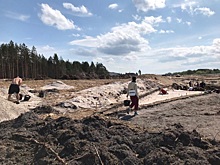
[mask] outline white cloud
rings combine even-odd
[[[115,4],[111,4],[107,7],[110,9],[114,10],[118,9],[118,12],[120,13],[123,12],[123,9],[119,9],[117,8],[119,7],[118,4],[114,3]]]
[[[185,2],[181,4],[180,5],[180,6],[183,11],[187,11],[187,12],[192,14],[194,10],[194,5],[195,7],[198,3],[194,1],[187,1],[185,0]]]
[[[50,51],[53,50],[51,51],[55,50],[54,47],[48,46],[50,45],[44,45],[46,46],[42,46],[40,49],[40,50],[45,51]]]
[[[110,65],[111,66],[116,64],[114,63],[116,63],[118,59],[117,59],[110,57],[96,57],[92,60],[96,63],[96,62],[100,63],[101,61],[101,63],[105,62],[107,64],[105,65]]]
[[[53,55],[55,52],[56,51],[55,48],[48,45],[43,45],[45,46],[36,46],[36,48],[39,54],[42,54],[47,57],[52,56],[53,56]]]
[[[215,14],[215,12],[210,10],[209,8],[204,7],[202,8],[198,8],[194,9],[195,12],[199,14],[202,14],[206,16],[211,16]]]
[[[151,25],[156,26],[160,23],[165,22],[162,18],[162,16],[154,17],[155,16],[151,16],[149,17],[145,17],[143,22]]]
[[[118,4],[110,4],[108,7],[108,8],[113,9],[114,9],[118,8]]]
[[[72,45],[76,45],[86,47],[98,47],[99,44],[97,38],[92,37],[88,36],[87,35],[84,39],[76,40],[70,42],[69,44]]]
[[[172,19],[171,17],[168,17],[166,18],[168,23],[171,23]]]
[[[173,5],[173,7],[177,8],[179,7],[183,10],[181,11],[185,11],[192,15],[197,14],[202,14],[206,16],[211,16],[215,14],[216,13],[209,8],[205,7],[199,7],[199,2],[193,1],[191,1],[185,0],[184,3],[178,4]]]
[[[214,52],[218,53],[218,57],[220,57],[220,38],[216,38],[218,39],[214,39],[213,42],[213,52]]]
[[[172,30],[160,30],[159,33],[164,34],[174,33],[174,31]]]
[[[181,23],[182,21],[182,19],[178,18],[176,19],[178,23]]]
[[[72,34],[73,37],[80,37],[80,34],[76,33],[78,34]]]
[[[210,46],[179,47],[174,47],[163,49],[159,49],[155,50],[150,47],[147,39],[142,36],[148,34],[157,32],[156,25],[165,21],[160,17],[146,17],[138,24],[134,22],[130,22],[126,24],[122,24],[112,28],[110,32],[96,37],[87,37],[83,39],[73,41],[69,44],[81,46],[89,50],[93,50],[97,56],[103,58],[103,57],[116,59],[117,57],[121,57],[119,61],[124,62],[121,60],[130,61],[138,60],[143,62],[144,59],[151,60],[154,58],[155,61],[163,63],[170,63],[175,62],[182,66],[188,62],[190,66],[190,62],[194,64],[198,63],[197,65],[203,64],[206,65],[205,61],[210,64],[218,59],[220,55],[220,39],[215,39]],[[174,31],[170,30],[162,30],[157,33],[174,33]],[[81,54],[86,54],[83,53],[81,48]],[[108,63],[107,61],[104,62]]]
[[[102,64],[105,60],[105,59],[100,57],[96,57],[95,59],[94,57],[94,62],[97,63],[97,62],[100,63],[101,62]]]
[[[70,42],[71,45],[76,45],[86,47],[96,47],[99,52],[103,54],[103,53],[109,55],[117,55],[122,56],[126,55],[131,54],[134,52],[142,52],[150,49],[149,43],[148,40],[143,37],[143,35],[154,33],[157,31],[154,27],[155,26],[156,27],[159,23],[164,22],[164,21],[161,16],[157,17],[151,17],[153,16],[149,17],[145,17],[142,21],[142,22],[138,24],[134,22],[130,22],[126,24],[122,24],[112,28],[111,30],[112,31],[105,34],[100,35],[95,38],[96,37],[87,37],[83,39]],[[172,33],[172,31],[166,31],[166,33]]]
[[[128,55],[123,58],[127,61],[136,61],[138,58],[138,56],[134,54],[130,55]]]
[[[191,25],[191,22],[186,21],[185,23],[189,26]]]
[[[5,14],[6,17],[18,20],[22,21],[26,21],[31,17],[29,15],[25,15],[13,12],[7,11]]]
[[[39,16],[42,22],[47,25],[56,27],[56,28],[60,30],[77,29],[77,28],[74,24],[74,22],[68,19],[63,15],[62,14],[59,10],[55,10],[51,8],[48,4],[41,4],[41,12],[42,12]]]
[[[179,23],[185,24],[189,26],[191,25],[191,22],[187,21],[184,21],[180,18],[176,18],[176,21]]]
[[[111,58],[107,58],[106,60],[108,63],[115,64],[115,62],[114,58],[110,57]]]
[[[137,9],[137,11],[141,11],[146,12],[150,10],[155,10],[159,8],[163,8],[167,5],[165,5],[165,0],[133,0],[133,2],[135,6]]]
[[[216,47],[220,47],[220,38],[217,38],[213,40],[213,45]]]
[[[79,16],[92,16],[93,14],[92,13],[88,11],[86,7],[82,5],[81,7],[75,7],[73,4],[69,3],[63,3],[63,7],[67,9],[69,9],[75,14]]]
[[[216,62],[220,63],[219,59],[220,57],[220,38],[216,38],[218,39],[214,39],[212,44],[209,46],[204,46],[184,47],[178,47],[170,48],[160,49],[154,52],[158,59],[158,61],[163,63],[165,62],[169,63],[170,62],[179,62],[183,65],[197,65],[206,64],[211,66],[212,63],[216,63]]]
[[[94,50],[95,49],[81,47],[76,49],[71,49],[70,51],[73,55],[74,53],[74,57],[76,55],[86,57],[92,57],[96,54],[98,53]]]
[[[141,20],[141,16],[137,15],[133,15],[131,16],[135,19],[133,20],[140,21]]]
[[[124,32],[122,27],[118,27],[116,31],[116,29],[111,32],[104,35],[99,36],[100,41],[101,41],[99,46],[98,49],[101,52],[106,54],[115,55],[124,55],[128,54],[132,52],[139,52],[143,50],[143,48],[149,48],[147,40],[140,36],[141,35],[130,31],[131,32],[127,33],[127,28],[125,33],[125,30]]]

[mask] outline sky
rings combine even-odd
[[[43,55],[48,58],[56,53],[59,57],[65,60],[72,61],[102,63],[110,72],[125,73],[137,73],[140,69],[143,74],[162,74],[170,72],[177,72],[189,70],[204,69],[220,69],[220,12],[219,8],[220,4],[220,0],[120,0],[48,0],[0,0],[0,44],[12,42],[19,44],[26,44],[30,50],[34,46],[37,50],[38,54]]]

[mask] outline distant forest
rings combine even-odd
[[[164,74],[167,75],[171,76],[182,75],[197,75],[212,74],[220,74],[220,70],[218,69],[198,69],[196,70],[189,70],[180,72],[170,73]]]
[[[65,61],[61,57],[59,58],[57,54],[55,54],[47,59],[43,55],[37,54],[37,50],[34,46],[30,50],[24,43],[19,45],[11,41],[7,44],[1,44],[0,49],[0,79],[11,78],[15,77],[18,75],[24,78],[37,79],[53,78],[56,79],[81,79],[104,78],[109,78],[109,73],[105,66],[101,63],[96,63],[95,65],[92,61],[90,64],[87,62],[83,62],[81,63],[77,61],[70,62],[69,60]]]

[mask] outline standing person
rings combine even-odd
[[[189,87],[192,87],[192,81],[189,81]]]
[[[13,79],[11,84],[10,85],[8,92],[8,98],[9,102],[11,99],[11,95],[15,93],[16,93],[16,99],[17,99],[16,103],[19,104],[19,100],[20,98],[19,94],[20,90],[20,86],[22,82],[22,79],[18,76]]]
[[[136,77],[132,77],[132,81],[128,84],[127,97],[130,96],[131,103],[128,109],[128,113],[127,111],[128,114],[132,107],[133,108],[134,106],[134,115],[138,115],[137,110],[138,110],[139,98],[137,87],[136,81]]]

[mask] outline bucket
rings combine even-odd
[[[129,106],[130,104],[130,100],[124,100],[124,106]]]

